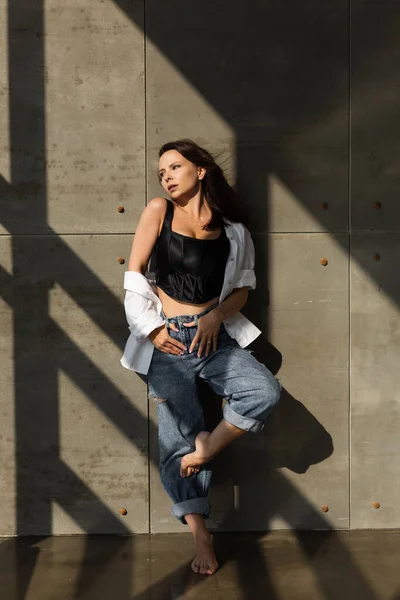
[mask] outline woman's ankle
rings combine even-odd
[[[205,519],[203,515],[196,513],[190,513],[192,514],[185,515],[185,519],[194,537],[204,534],[209,534],[205,524]]]

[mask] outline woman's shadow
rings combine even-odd
[[[298,492],[278,470],[284,467],[298,474],[306,473],[310,466],[325,461],[333,452],[333,444],[331,435],[300,401],[296,399],[283,387],[281,399],[263,430],[256,435],[243,436],[213,460],[213,478],[210,493],[210,502],[212,506],[212,519],[209,523],[211,529],[222,531],[253,531],[268,530],[272,516],[279,515],[285,520],[289,517],[283,513],[291,511],[289,504],[300,501]],[[223,401],[200,379],[198,385],[199,396],[203,407],[207,430],[212,431],[221,419]],[[263,338],[258,348],[256,343],[252,344],[252,352],[257,359],[268,367],[274,375],[279,371],[282,361],[282,354]],[[298,522],[293,522],[290,518],[290,528],[305,528],[303,521],[307,520],[307,528],[330,529],[329,523],[312,509],[307,510],[308,503],[305,498],[302,509],[298,511]],[[290,488],[295,495],[295,499],[287,496]]]

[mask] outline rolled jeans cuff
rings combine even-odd
[[[205,497],[196,498],[180,502],[173,505],[171,513],[179,520],[184,524],[188,524],[187,523],[183,515],[194,513],[200,514],[207,518],[209,517],[210,507],[208,499]]]
[[[257,432],[261,431],[264,427],[266,421],[262,421],[240,415],[234,411],[232,409],[227,403],[223,410],[223,416],[226,421],[239,428],[245,431],[252,432]]]

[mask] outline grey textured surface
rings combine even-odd
[[[400,421],[400,399],[399,395],[400,377],[398,366],[400,337],[399,328],[399,308],[396,301],[400,294],[400,283],[396,273],[400,255],[400,234],[361,233],[352,237],[353,257],[351,271],[351,336],[352,340],[351,355],[351,526],[355,528],[374,527],[400,527],[398,504],[400,492],[399,437]],[[380,502],[380,508],[375,510],[372,506],[372,502]],[[378,253],[381,257],[380,261],[375,261],[373,256]]]

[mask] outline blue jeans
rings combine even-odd
[[[180,477],[180,464],[182,456],[195,450],[195,439],[197,434],[204,429],[203,412],[197,395],[196,378],[200,377],[208,383],[214,392],[228,401],[223,410],[224,419],[242,430],[256,432],[261,430],[280,397],[281,385],[268,369],[248,351],[242,348],[227,332],[222,323],[219,331],[217,349],[210,351],[208,356],[197,357],[198,343],[191,354],[189,349],[198,327],[193,315],[181,315],[167,319],[164,313],[167,329],[171,321],[178,327],[178,333],[169,328],[169,335],[187,346],[182,356],[163,353],[155,348],[148,374],[149,395],[157,402],[158,424],[159,462],[161,482],[173,502],[172,514],[184,524],[186,514],[197,513],[208,517],[210,509],[207,497],[212,473],[209,465],[202,465],[199,472],[184,478]],[[213,306],[198,314],[197,319],[212,310]],[[196,324],[190,327],[182,325],[194,320]]]

